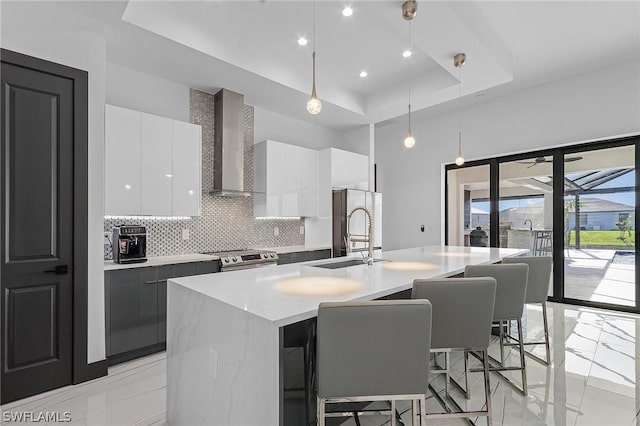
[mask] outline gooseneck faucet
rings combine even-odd
[[[532,231],[532,221],[531,219],[527,219],[524,221],[524,225],[528,224],[526,223],[529,222],[530,226],[529,225],[529,230]]]
[[[371,265],[373,264],[373,220],[370,211],[364,207],[355,207],[347,216],[347,225],[346,248],[348,253],[352,252],[349,241],[353,247],[358,242],[362,242],[367,243],[368,251],[368,257],[362,259],[366,264]],[[355,212],[360,210],[364,212],[368,221],[368,231],[366,235],[360,234],[351,234],[351,220]]]

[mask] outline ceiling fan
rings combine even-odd
[[[526,164],[530,165],[527,168],[527,169],[539,164],[546,163],[551,163],[554,161],[552,160],[546,160],[545,157],[537,157],[533,161],[529,161],[517,162],[520,164]],[[566,162],[571,162],[580,160],[584,157],[578,156],[574,156],[576,157],[565,157],[564,160]]]

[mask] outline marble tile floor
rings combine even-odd
[[[558,304],[549,303],[552,356],[552,367],[545,367],[527,357],[527,367],[529,396],[523,397],[495,375],[491,375],[492,400],[495,425],[577,425],[627,426],[640,424],[638,413],[640,409],[640,364],[640,348],[636,338],[640,333],[640,316]],[[2,411],[69,411],[73,421],[65,424],[98,426],[105,425],[165,425],[166,361],[164,352],[109,368],[109,376],[89,382],[52,391],[2,406]],[[529,340],[542,337],[541,308],[528,305],[524,323]],[[482,379],[482,373],[471,373],[472,400],[466,402],[454,392],[456,399],[472,408],[480,408],[484,402]],[[361,425],[368,426],[388,424],[388,418],[372,416],[361,418]],[[431,419],[429,425],[465,425],[465,421],[457,419]],[[453,376],[462,376],[461,356],[454,356],[452,364]],[[399,404],[405,425],[410,425],[410,411],[407,404]],[[437,389],[442,389],[443,378],[432,374],[432,381]],[[434,411],[440,408],[431,396],[428,401],[428,409]],[[509,355],[509,362],[518,362],[517,352],[513,350]],[[495,356],[499,355],[497,345],[493,344],[489,351]],[[535,352],[543,356],[543,348],[536,348]],[[519,375],[513,374],[513,380],[519,383]],[[344,425],[356,425],[350,418]],[[486,424],[484,419],[478,419],[478,425]]]

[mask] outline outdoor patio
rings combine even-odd
[[[634,253],[627,250],[595,249],[567,249],[565,253],[565,297],[582,300],[630,306],[635,306],[635,256],[622,253]]]

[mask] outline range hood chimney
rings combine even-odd
[[[244,138],[243,117],[244,99],[243,95],[222,88],[214,96],[214,141],[213,188],[210,192],[214,195],[235,197],[252,195],[244,189]]]

